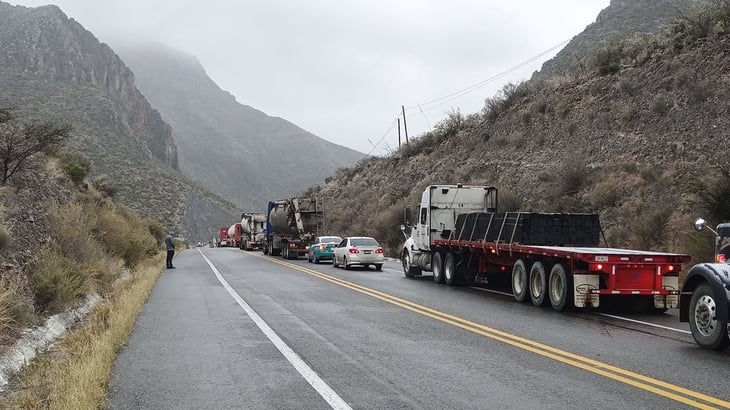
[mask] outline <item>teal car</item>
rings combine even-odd
[[[309,247],[308,254],[308,262],[311,263],[313,262],[318,264],[322,260],[329,260],[333,259],[334,249],[342,240],[342,238],[337,236],[320,236],[314,238],[314,240]]]

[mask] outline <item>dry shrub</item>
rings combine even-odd
[[[522,206],[523,202],[521,197],[517,194],[512,191],[507,189],[499,190],[498,206],[500,212],[514,212],[519,211]]]
[[[0,343],[6,342],[14,332],[15,326],[15,321],[11,311],[11,305],[10,300],[12,296],[10,289],[0,292]]]
[[[613,109],[616,113],[618,117],[625,122],[629,122],[635,117],[638,112],[637,108],[634,104],[628,103],[621,103],[615,105]]]
[[[376,232],[380,233],[378,240],[379,240],[385,251],[388,256],[395,257],[399,256],[399,249],[405,239],[400,227],[403,223],[404,210],[408,204],[405,199],[401,199],[378,214],[374,219],[372,224]]]
[[[80,263],[64,256],[57,250],[43,250],[36,258],[33,271],[30,278],[35,294],[35,302],[39,309],[49,312],[59,311],[72,306],[89,290],[89,279],[84,275]]]
[[[591,187],[584,195],[586,202],[591,209],[596,210],[615,207],[621,197],[621,191],[622,177],[615,175],[609,175],[601,179],[593,185]]]
[[[7,248],[10,244],[11,242],[11,238],[8,227],[6,227],[1,221],[0,224],[0,250]]]
[[[72,203],[61,205],[51,202],[47,208],[50,220],[50,239],[59,246],[61,254],[77,262],[100,259],[104,257],[103,251],[92,235],[96,225],[96,215],[88,204]]]
[[[149,227],[142,219],[119,207],[104,207],[99,210],[97,225],[98,237],[109,254],[123,259],[128,266],[132,267],[137,265],[140,261],[153,256],[158,252],[158,241],[150,234]]]
[[[36,320],[33,302],[29,297],[19,290],[18,286],[12,285],[0,292],[0,344],[10,340],[22,329],[32,324]]]
[[[656,209],[640,213],[639,216],[631,226],[631,242],[633,248],[644,250],[649,250],[666,249],[667,243],[665,242],[667,226],[673,211],[672,207],[668,205],[664,205]]]

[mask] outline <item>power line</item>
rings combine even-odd
[[[419,113],[423,115],[430,129],[431,126],[426,116],[425,111],[429,111],[446,104],[458,98],[468,94],[519,69],[568,43],[570,39],[563,41],[544,51],[504,71],[477,83],[446,95],[429,101],[404,108],[402,111],[418,109],[418,112],[413,113],[406,116],[404,111],[404,119],[419,115]],[[375,149],[379,146],[386,137],[394,128],[401,113],[400,109],[395,118],[390,124],[387,130],[380,138],[376,144],[370,144],[374,147],[362,158],[364,159],[370,156]],[[431,106],[424,109],[423,106],[430,106]]]
[[[457,98],[472,92],[519,69],[568,43],[571,39],[568,39],[512,67],[487,79],[462,89],[424,103],[418,104],[414,106],[406,107],[407,110],[419,109],[420,112],[427,111],[447,103]],[[428,106],[438,102],[442,102],[441,103],[424,109],[423,106]]]

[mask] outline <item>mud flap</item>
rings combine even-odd
[[[679,295],[654,295],[654,307],[658,309],[671,309],[679,307]],[[676,291],[679,289],[678,282],[678,276],[663,276],[662,281],[662,289],[667,290],[671,290]]]
[[[573,274],[574,288],[574,295],[575,307],[583,308],[584,307],[599,307],[600,303],[600,295],[596,293],[592,293],[593,290],[599,290],[599,276],[596,275]]]

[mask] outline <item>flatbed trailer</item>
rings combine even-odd
[[[523,301],[527,295],[521,295],[522,283],[526,284],[533,269],[538,270],[536,280],[551,282],[549,276],[555,266],[560,265],[567,281],[573,283],[574,301],[577,307],[598,306],[600,302],[594,295],[642,295],[654,297],[654,307],[661,309],[678,307],[678,276],[683,264],[689,262],[690,257],[686,255],[612,248],[540,246],[480,241],[437,239],[433,241],[435,251],[441,253],[444,260],[449,253],[457,255],[464,268],[455,267],[454,273],[461,273],[464,282],[476,282],[484,275],[512,272],[520,261],[519,269],[524,268],[524,278],[515,278],[519,283],[513,283],[513,292],[519,301]],[[558,283],[547,283],[548,292],[557,291]]]
[[[403,245],[401,258],[406,277],[420,276],[425,271],[433,272],[434,282],[452,285],[469,284],[492,279],[510,279],[513,297],[520,302],[530,301],[537,306],[551,305],[554,309],[560,311],[573,307],[599,307],[603,296],[619,295],[637,311],[664,310],[678,307],[680,290],[678,280],[683,265],[691,260],[689,255],[638,250],[599,247],[600,223],[596,214],[552,214],[521,212],[497,213],[497,190],[493,187],[464,185],[431,185],[424,191],[416,220],[407,208],[402,229],[411,225],[411,234]]]

